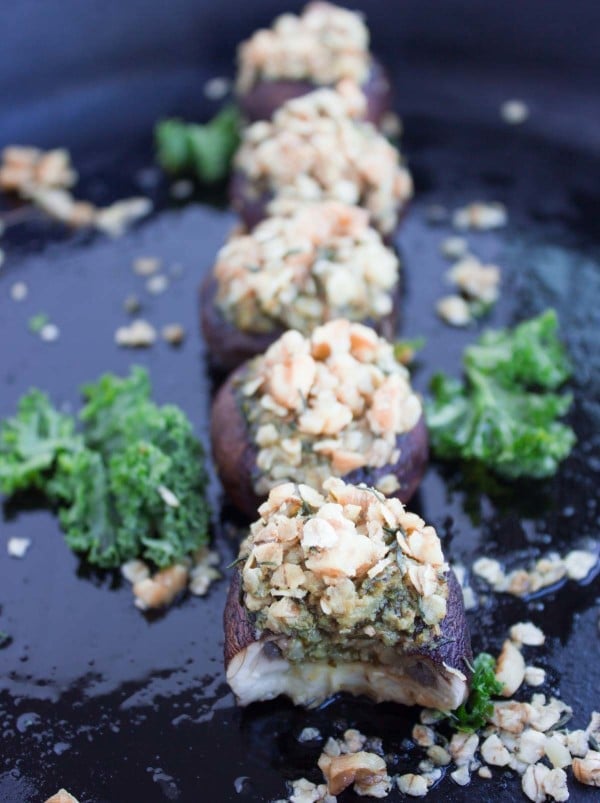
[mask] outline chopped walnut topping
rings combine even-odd
[[[593,786],[600,787],[600,752],[593,750],[589,750],[586,754],[584,758],[574,758],[572,766],[575,777],[582,784]]]
[[[133,591],[135,598],[135,606],[143,610],[166,607],[170,605],[178,594],[185,589],[189,576],[188,566],[177,564],[168,568],[160,570],[150,577],[136,581],[133,586]]]
[[[497,735],[492,734],[485,740],[481,746],[481,755],[486,763],[496,766],[505,766],[509,764],[510,758],[510,754]]]
[[[435,634],[446,613],[447,588],[445,574],[447,570],[435,531],[416,516],[406,512],[398,499],[388,499],[365,487],[348,485],[341,480],[332,478],[324,484],[324,497],[307,486],[289,483],[275,488],[259,510],[261,518],[251,526],[251,534],[241,546],[240,557],[245,560],[242,575],[245,605],[256,614],[256,627],[289,637],[281,647],[289,657],[311,655],[332,645],[349,656],[353,649],[377,656],[378,650],[410,643],[415,624],[421,622],[419,639],[425,640]],[[378,600],[383,593],[396,595],[404,617],[388,613]],[[427,553],[414,557],[411,546],[422,535],[430,547]],[[423,610],[423,602],[434,597],[441,601],[435,612]],[[344,735],[354,748],[363,746],[353,730]],[[303,633],[316,630],[320,633],[318,641],[303,642]],[[382,577],[382,583],[364,587],[363,581],[367,576]],[[416,581],[414,569],[427,572],[426,582]],[[366,626],[373,628],[367,641],[360,631]],[[383,567],[373,576],[371,569],[381,563]]]
[[[359,14],[326,2],[313,2],[306,6],[299,16],[289,13],[279,16],[270,28],[257,30],[250,39],[242,43],[238,50],[238,75],[236,85],[238,93],[246,93],[260,80],[303,80],[318,85],[333,84],[344,78],[360,84],[367,79],[370,63],[368,30]]]
[[[506,640],[497,661],[496,670],[496,678],[503,686],[502,694],[507,697],[511,697],[521,685],[523,683],[525,674],[525,662],[520,651],[510,640]]]
[[[583,730],[579,729],[567,733],[566,738],[566,744],[572,757],[584,757],[588,751],[589,747],[588,738],[586,732]]]
[[[511,639],[516,645],[537,646],[543,645],[545,641],[545,634],[536,626],[530,622],[521,622],[514,625],[510,628],[510,635]]]
[[[373,753],[360,751],[353,753],[332,757],[323,753],[320,758],[318,764],[325,777],[330,794],[337,795],[349,786],[355,783],[355,790],[359,794],[380,797],[385,796],[389,790],[390,783],[385,762],[381,757]]]
[[[412,737],[416,744],[422,747],[428,747],[435,744],[435,733],[432,728],[425,725],[417,724],[413,727],[412,733]]]
[[[397,782],[398,789],[403,793],[413,797],[424,797],[428,791],[428,785],[426,779],[421,775],[411,773],[407,773],[398,777]]]
[[[457,767],[469,764],[472,760],[479,745],[479,736],[476,734],[470,734],[459,732],[453,735],[449,745],[449,752]]]
[[[579,581],[584,580],[598,563],[598,554],[582,550],[573,550],[566,555],[564,559],[564,564],[566,568],[567,575],[569,579]]]
[[[544,787],[545,781],[550,772],[549,768],[540,763],[528,766],[522,778],[522,789],[525,795],[535,803],[543,803],[546,799],[546,793]]]
[[[392,292],[398,281],[398,261],[394,253],[384,245],[378,232],[370,226],[367,211],[335,201],[324,201],[294,210],[289,216],[273,216],[260,223],[251,233],[234,236],[219,252],[214,270],[218,287],[217,304],[225,318],[242,330],[269,331],[275,328],[294,328],[306,333],[325,321],[342,316],[352,320],[381,319],[393,310]]]
[[[247,418],[251,436],[259,448],[257,462],[260,473],[255,482],[255,492],[262,496],[285,479],[292,479],[318,488],[331,475],[342,476],[358,468],[391,466],[398,460],[397,437],[415,427],[422,413],[421,402],[412,390],[407,369],[395,360],[392,346],[367,327],[344,320],[336,320],[315,329],[307,339],[295,330],[288,331],[261,356],[250,362],[240,382],[241,405]]]
[[[536,687],[544,684],[546,677],[546,673],[544,669],[536,666],[527,666],[525,670],[525,681],[528,685]]]
[[[252,182],[258,194],[271,194],[274,198],[269,207],[270,214],[279,215],[307,202],[334,200],[363,207],[367,210],[374,226],[384,234],[392,234],[397,224],[399,211],[412,196],[413,188],[409,171],[400,163],[398,151],[370,124],[359,120],[365,109],[365,98],[355,86],[343,81],[335,90],[321,89],[287,102],[275,114],[272,121],[255,123],[247,128],[233,165]]]
[[[296,781],[292,782],[292,793],[288,799],[289,803],[335,803],[336,798],[328,794],[327,788],[325,784],[317,785],[303,778]]]
[[[571,755],[568,749],[558,734],[553,734],[545,738],[544,752],[546,756],[554,768],[563,768],[571,765]]]

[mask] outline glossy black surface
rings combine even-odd
[[[599,160],[588,145],[595,137],[597,98],[586,81],[564,80],[561,92],[529,71],[458,68],[451,75],[424,61],[408,75],[401,57],[395,68],[398,100],[405,126],[404,146],[417,183],[417,198],[398,240],[404,258],[406,289],[402,335],[428,338],[414,381],[423,390],[435,369],[458,373],[462,349],[484,326],[509,324],[553,304],[557,308],[575,364],[573,421],[580,443],[556,480],[483,491],[479,477],[465,476],[456,466],[431,466],[415,505],[442,533],[448,558],[470,565],[476,555],[489,554],[516,566],[552,549],[561,552],[599,534],[598,486],[600,478],[600,373]],[[308,714],[279,701],[240,712],[223,684],[221,618],[227,582],[217,584],[206,599],[186,599],[162,616],[146,618],[133,607],[130,589],[115,576],[90,572],[65,546],[55,517],[32,499],[6,502],[0,530],[0,625],[13,639],[0,653],[0,801],[41,801],[64,785],[84,803],[135,801],[266,801],[286,796],[284,780],[314,773],[319,746],[300,745],[295,738],[305,725],[318,725],[325,737],[348,725],[383,739],[393,773],[415,769],[420,755],[405,744],[418,710],[341,700]],[[86,114],[80,97],[46,99],[43,114],[35,116],[34,103],[0,122],[1,136],[50,144],[60,129],[60,143],[73,149],[82,178],[76,193],[100,203],[140,190],[156,199],[157,213],[118,241],[85,234],[71,235],[37,218],[10,227],[1,242],[8,256],[0,274],[0,416],[11,414],[20,395],[34,384],[49,392],[54,400],[76,408],[78,385],[108,369],[124,373],[133,362],[149,366],[157,400],[176,402],[188,412],[206,443],[210,387],[197,328],[196,289],[235,218],[202,198],[177,209],[153,164],[147,120],[162,112],[208,113],[208,105],[201,98],[202,72],[195,64],[185,79],[165,67],[161,85],[180,87],[163,102],[149,75],[140,79],[145,91],[125,105],[129,137],[112,136],[124,122]],[[475,649],[498,650],[511,623],[530,618],[548,633],[546,648],[527,648],[527,660],[548,669],[546,692],[559,692],[574,709],[574,727],[584,726],[598,702],[600,651],[598,643],[598,580],[582,586],[571,583],[531,601],[521,601],[490,595],[470,617]],[[509,210],[509,227],[498,232],[467,235],[473,251],[502,265],[504,286],[501,300],[489,318],[468,331],[449,330],[435,317],[434,302],[447,290],[439,246],[452,227],[427,223],[427,210],[433,202],[451,208],[477,198],[505,201]],[[157,325],[178,321],[188,328],[188,341],[177,351],[160,342],[147,352],[120,351],[113,343],[114,330],[127,320],[122,301],[133,291],[143,300],[142,315]],[[516,776],[496,769],[493,780],[459,788],[447,777],[426,798],[433,801],[498,800],[521,796]],[[146,255],[163,257],[168,274],[174,264],[184,267],[164,295],[150,296],[131,268],[132,259]],[[532,119],[518,128],[500,122],[499,101],[516,94],[530,103]],[[27,319],[42,311],[62,330],[57,343],[45,343],[27,330]],[[227,514],[215,527],[215,542],[226,565],[235,553],[235,531]],[[24,560],[9,559],[4,544],[10,536],[31,537],[32,545]],[[118,83],[103,82],[89,67],[109,110],[123,104]],[[22,304],[10,300],[10,286],[19,279],[27,283],[30,295]],[[571,800],[594,800],[598,793],[571,782]],[[220,501],[216,481],[211,488],[216,511]],[[74,124],[67,130],[56,122],[69,117]],[[373,20],[381,32],[380,2]]]

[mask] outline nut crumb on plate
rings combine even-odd
[[[156,330],[151,324],[142,319],[137,319],[127,326],[119,327],[115,333],[115,341],[117,345],[124,347],[137,348],[152,346],[156,340]]]
[[[471,323],[472,319],[471,311],[468,303],[462,296],[454,294],[446,296],[438,301],[436,305],[436,310],[439,316],[443,321],[452,326],[459,327],[466,326]]]
[[[133,271],[140,276],[148,277],[158,273],[162,265],[161,259],[154,257],[138,257],[133,262]]]
[[[156,274],[147,279],[146,286],[146,290],[153,295],[157,295],[161,294],[167,290],[170,284],[169,279],[165,274]]]
[[[542,630],[530,622],[520,622],[510,627],[510,638],[516,645],[537,646],[543,645],[545,641],[545,636]]]
[[[476,201],[454,211],[453,220],[454,227],[463,230],[469,229],[482,230],[488,230],[502,227],[506,225],[508,220],[506,208],[504,205],[498,202],[490,202]]]
[[[23,537],[10,537],[7,542],[7,552],[10,557],[23,558],[31,545],[31,540]]]
[[[173,346],[179,346],[185,339],[186,334],[183,326],[179,324],[169,324],[162,327],[161,334],[162,338],[168,343]]]
[[[501,105],[500,110],[501,117],[505,122],[512,125],[517,125],[521,124],[527,120],[529,116],[529,108],[522,100],[514,99],[504,101]]]
[[[13,300],[18,302],[22,301],[26,299],[28,295],[28,286],[23,282],[17,282],[12,285],[10,293]]]

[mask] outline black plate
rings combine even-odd
[[[391,20],[388,4],[370,5],[375,38],[395,75],[406,134],[404,142],[419,193],[399,239],[407,277],[402,335],[425,335],[428,342],[414,380],[422,391],[435,369],[459,373],[461,350],[484,327],[508,324],[555,305],[576,364],[574,422],[580,443],[555,481],[491,488],[453,466],[431,466],[415,505],[440,531],[450,560],[469,564],[482,553],[520,565],[552,548],[561,552],[598,533],[600,464],[600,279],[597,226],[600,213],[597,98],[589,76],[599,49],[591,46],[595,4],[571,4],[562,28],[550,11],[539,22],[527,4],[510,5],[523,14],[517,38],[497,13],[482,14],[479,4],[444,4],[410,3]],[[8,48],[0,58],[0,99],[22,87],[22,104],[0,118],[0,144],[16,140],[71,147],[82,176],[77,193],[100,203],[138,191],[152,195],[158,208],[153,217],[117,241],[85,234],[68,236],[58,227],[36,218],[10,228],[2,241],[8,257],[0,275],[0,416],[11,414],[20,395],[34,384],[49,392],[55,401],[77,407],[77,386],[107,370],[124,373],[133,362],[149,366],[157,400],[175,402],[187,410],[205,443],[211,386],[197,329],[196,288],[234,220],[218,192],[178,209],[151,160],[150,122],[165,113],[208,115],[210,104],[200,96],[203,79],[224,71],[236,39],[256,26],[255,5],[230,22],[228,2],[213,8],[181,1],[170,4],[123,3],[113,16],[99,16],[78,3],[62,3],[59,29],[56,4],[17,3],[10,13]],[[216,584],[207,599],[186,599],[162,616],[145,617],[133,607],[130,589],[116,575],[91,573],[64,545],[56,519],[33,498],[5,503],[1,535],[32,538],[30,553],[19,562],[0,549],[0,628],[12,634],[12,643],[0,652],[0,801],[41,801],[64,785],[83,802],[271,800],[285,796],[284,779],[320,776],[314,770],[319,747],[301,746],[295,738],[304,725],[318,725],[326,737],[349,725],[383,739],[394,773],[417,767],[404,742],[418,710],[339,699],[321,711],[306,713],[282,701],[236,710],[223,677],[221,617],[227,582]],[[545,693],[558,693],[574,708],[573,727],[584,727],[598,702],[600,651],[598,644],[598,582],[582,586],[571,583],[528,602],[488,595],[471,618],[475,649],[498,650],[511,623],[530,618],[548,634],[546,648],[527,650],[527,658],[549,671]],[[464,332],[447,329],[434,315],[434,301],[446,291],[439,245],[452,229],[427,223],[427,210],[433,202],[451,208],[478,198],[503,201],[509,207],[510,225],[499,232],[467,236],[475,253],[502,265],[504,289],[496,310],[476,328]],[[116,348],[113,331],[127,319],[121,304],[131,291],[143,298],[143,314],[156,325],[183,322],[190,336],[180,351],[160,343],[142,354]],[[459,788],[447,777],[429,794],[429,801],[500,800],[521,795],[515,775],[495,769],[493,780]],[[131,269],[132,259],[147,254],[184,267],[163,296],[149,296]],[[508,96],[522,96],[531,106],[531,120],[518,128],[501,123],[497,107]],[[62,330],[57,343],[44,343],[27,331],[28,318],[44,311]],[[224,566],[236,552],[232,520],[226,513],[214,527]],[[10,301],[9,288],[18,279],[29,284],[29,296],[23,304]],[[34,29],[40,37],[39,56],[32,61],[22,37]],[[593,800],[598,794],[571,782],[571,800]],[[529,62],[545,60],[557,68],[542,80]],[[577,26],[586,33],[571,53],[561,33],[573,44]],[[283,6],[260,4],[260,22]],[[214,509],[219,510],[219,489],[213,482]]]

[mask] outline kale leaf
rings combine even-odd
[[[82,448],[82,440],[75,430],[75,421],[71,416],[65,415],[54,408],[46,395],[37,390],[33,390],[21,398],[16,416],[0,423],[0,491],[6,494],[10,494],[31,488],[43,489],[47,481],[48,475],[56,466],[56,462],[60,455],[77,451]]]
[[[555,311],[549,310],[539,316],[524,322],[511,330],[489,331],[465,351],[463,359],[465,381],[461,382],[440,374],[433,377],[431,387],[433,398],[425,405],[432,450],[440,458],[459,458],[478,461],[502,477],[510,479],[521,477],[541,478],[553,475],[561,461],[568,456],[575,442],[575,436],[571,428],[557,420],[567,412],[572,402],[572,395],[552,393],[570,376],[571,367],[565,350],[557,335],[558,324]]]
[[[454,711],[448,714],[452,725],[455,729],[465,732],[473,732],[485,726],[489,717],[493,714],[493,705],[491,698],[500,694],[503,688],[501,683],[496,679],[495,674],[496,661],[489,653],[480,653],[476,658],[472,667],[473,673],[471,684],[471,690],[467,701]]]
[[[150,400],[150,385],[147,372],[137,366],[126,379],[108,374],[82,389],[86,402],[81,412],[82,435],[75,433],[75,419],[57,412],[44,394],[33,391],[21,401],[17,416],[3,424],[0,436],[0,490],[8,493],[30,487],[40,488],[57,505],[68,545],[76,552],[85,554],[90,563],[103,568],[113,568],[132,558],[141,557],[160,567],[169,566],[191,554],[206,542],[210,514],[205,499],[206,476],[203,451],[185,414],[173,405],[158,406]]]
[[[226,178],[229,172],[232,158],[238,146],[240,137],[240,117],[236,106],[227,106],[208,122],[204,125],[189,123],[176,119],[168,119],[159,122],[155,129],[155,138],[158,160],[163,169],[172,174],[189,174],[203,183],[215,183]]]

